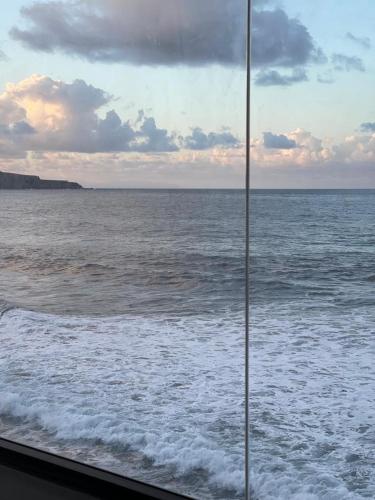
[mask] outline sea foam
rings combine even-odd
[[[55,440],[78,442],[90,440],[94,446],[109,445],[115,450],[135,450],[152,460],[154,466],[170,467],[176,477],[203,473],[213,488],[226,488],[230,498],[240,496],[243,489],[244,439],[244,390],[243,370],[244,346],[242,319],[233,317],[218,321],[209,316],[205,319],[147,318],[124,316],[104,318],[63,317],[17,309],[5,311],[0,321],[0,335],[2,348],[0,354],[0,415],[19,419],[23,424],[41,430]],[[48,438],[38,445],[49,449]]]

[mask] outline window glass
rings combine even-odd
[[[251,489],[254,498],[281,499],[346,499],[373,498],[375,494],[373,449],[374,387],[374,300],[373,296],[375,196],[374,155],[374,71],[373,66],[375,3],[364,0],[354,2],[285,0],[281,2],[253,2],[253,20],[251,148],[251,300],[250,395],[251,435],[250,439]]]
[[[4,4],[0,24],[0,332],[0,436],[200,499],[228,499],[244,497],[244,384],[245,100],[246,93],[245,48],[246,5],[240,0],[97,0],[87,1],[17,0]]]

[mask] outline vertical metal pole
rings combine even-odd
[[[246,500],[250,500],[250,474],[249,435],[250,427],[249,422],[250,418],[249,411],[249,394],[250,386],[249,382],[250,368],[249,352],[250,344],[249,331],[250,309],[249,299],[250,245],[250,215],[249,211],[250,207],[250,72],[251,50],[251,28],[252,6],[252,0],[247,0],[246,44],[246,196],[245,208],[246,212],[245,221],[246,226],[245,235],[246,240],[245,245],[245,250],[246,254],[245,259],[245,348],[245,440],[245,496]]]

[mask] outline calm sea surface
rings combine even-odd
[[[243,499],[244,409],[243,405],[244,321],[244,193],[240,191],[192,191],[111,190],[105,191],[0,191],[0,416],[1,435],[203,499]],[[375,461],[375,191],[254,191],[251,200],[251,483],[253,499],[336,500],[375,497],[374,465]]]

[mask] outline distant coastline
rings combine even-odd
[[[84,189],[79,183],[62,180],[46,180],[42,179],[38,176],[27,175],[4,172],[0,172],[0,189]]]

